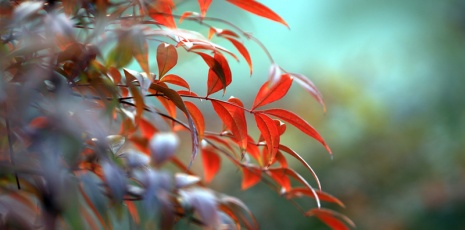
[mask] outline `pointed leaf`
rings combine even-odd
[[[156,55],[159,72],[159,78],[163,77],[167,72],[175,66],[177,62],[178,56],[176,49],[173,45],[165,43],[162,43],[158,46],[157,51],[157,57]]]
[[[280,139],[278,127],[277,127],[275,122],[270,118],[264,114],[258,113],[254,113],[255,120],[258,127],[266,143],[266,146],[270,157],[269,158],[267,164],[270,165],[274,160],[276,153],[278,150]]]
[[[183,87],[189,90],[190,90],[190,87],[188,83],[182,78],[177,75],[172,74],[168,74],[168,75],[163,76],[160,81],[161,82],[169,83]]]
[[[238,220],[242,221],[247,229],[254,230],[259,228],[258,224],[255,218],[252,213],[243,202],[236,198],[232,197],[225,196],[221,198],[220,203],[220,209],[222,210],[234,219],[239,226]]]
[[[291,188],[291,184],[290,180],[284,170],[281,170],[284,168],[271,168],[267,170],[267,172],[270,176],[275,181],[280,185],[282,186],[282,191],[285,192],[289,191]]]
[[[207,11],[212,1],[213,0],[198,0],[198,1],[200,8],[202,18],[205,17]]]
[[[261,87],[255,99],[253,104],[252,109],[253,110],[259,107],[270,103],[278,100],[285,96],[290,88],[290,87],[292,83],[292,77],[288,74],[282,74],[279,80],[274,84],[270,84],[270,81],[265,82]]]
[[[205,127],[205,123],[204,118],[202,113],[192,102],[186,101],[184,102],[194,122],[198,132],[199,139],[200,141],[203,139]]]
[[[305,187],[296,187],[298,188],[293,188],[285,194],[286,199],[291,199],[295,197],[307,196],[311,197],[315,197],[315,195],[312,191]],[[316,193],[321,201],[325,201],[335,203],[341,206],[341,207],[345,207],[345,206],[340,200],[333,196],[329,194],[322,191],[316,191]]]
[[[189,17],[193,15],[193,16],[198,17],[199,17],[199,14],[196,12],[186,11],[188,12],[184,12],[181,16],[179,20],[179,24],[180,22],[181,24],[184,19]]]
[[[321,192],[321,184],[317,176],[317,175],[307,162],[298,154],[294,151],[288,147],[283,145],[279,145],[279,149],[289,154],[298,160],[311,172],[317,183],[319,189]]]
[[[212,69],[209,70],[207,86],[207,96],[216,92],[222,89],[226,90],[226,86],[228,86],[232,81],[232,76],[230,68],[228,63],[224,56],[218,52],[217,51],[214,55],[214,59],[220,63],[222,69],[224,74],[225,84],[224,86],[223,83],[214,70]]]
[[[250,71],[250,75],[252,75],[253,69],[252,61],[250,55],[248,51],[242,43],[232,38],[226,37],[225,38],[231,42],[244,58],[248,64],[249,66]]]
[[[174,29],[176,28],[176,24],[172,15],[172,10],[175,6],[172,0],[165,0],[161,1],[156,1],[153,3],[148,5],[150,6],[148,10],[149,16],[158,23],[164,26]]]
[[[205,181],[206,183],[210,183],[219,170],[221,165],[221,160],[217,153],[211,148],[203,148],[201,152],[204,171]]]
[[[312,209],[305,213],[306,216],[315,216],[322,221],[327,225],[333,229],[336,230],[347,230],[351,229],[345,224],[349,224],[350,226],[355,228],[355,224],[347,217],[341,214],[331,210],[327,209],[319,208],[314,208],[316,209]]]
[[[225,91],[227,84],[228,86],[226,76],[222,67],[222,64],[218,62],[218,60],[204,53],[198,52],[194,52],[197,54],[201,56],[206,63],[210,68],[210,70],[214,72],[215,73],[217,78],[221,81],[221,85]],[[211,90],[209,89],[208,89],[209,91]]]
[[[263,161],[260,155],[260,152],[258,146],[254,144],[254,141],[249,135],[247,139],[248,141],[247,149],[246,151],[258,162],[260,166],[264,166],[263,163]]]
[[[280,23],[284,25],[289,28],[288,24],[277,14],[273,11],[264,5],[256,1],[246,0],[226,0],[226,1],[231,3],[240,8],[249,12],[257,15]]]
[[[277,151],[275,159],[281,166],[281,167],[285,168],[288,167],[288,164],[286,159],[282,153],[280,152],[282,151]]]
[[[299,84],[315,98],[323,107],[324,111],[326,111],[326,107],[324,102],[323,99],[322,95],[312,81],[302,74],[290,73],[290,75],[294,77],[295,82]]]
[[[232,100],[228,103],[211,100],[212,105],[215,111],[226,126],[229,130],[233,133],[234,139],[238,144],[243,153],[247,148],[247,139],[248,135],[247,130],[247,125],[244,111],[242,108],[242,102],[236,98],[232,98]]]
[[[262,112],[279,118],[287,122],[288,122],[306,134],[312,137],[321,143],[332,156],[332,153],[329,147],[317,131],[307,122],[303,119],[297,115],[287,110],[281,109],[269,109],[267,110],[261,111],[260,113]]]
[[[181,173],[176,173],[175,176],[175,185],[176,189],[178,189],[198,184],[200,182],[200,178],[197,176]]]
[[[202,222],[210,229],[218,229],[220,223],[218,209],[217,205],[217,201],[214,195],[207,190],[203,189],[191,189],[189,190],[182,190],[179,192],[185,202],[194,208],[198,213],[201,218]]]
[[[243,178],[241,187],[244,191],[245,190],[249,188],[258,183],[261,179],[261,169],[257,168],[258,167],[244,165],[241,167],[244,175],[243,174]]]

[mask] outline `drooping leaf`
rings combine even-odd
[[[270,84],[269,80],[263,84],[259,90],[253,104],[252,109],[253,110],[257,108],[278,100],[285,96],[290,88],[290,87],[292,83],[292,77],[288,74],[282,74],[279,80],[274,84]]]
[[[130,41],[125,41],[123,42],[128,42],[131,44],[132,48],[132,54],[139,64],[144,72],[150,75],[150,71],[148,57],[148,45],[144,35],[141,30],[134,30],[136,31],[132,31]]]
[[[122,76],[121,75],[121,74],[117,68],[113,67],[108,67],[108,73],[111,77],[114,83],[117,84],[121,83]]]
[[[191,91],[182,90],[178,90],[177,93],[182,96],[190,96],[197,97],[199,96],[195,93]]]
[[[226,126],[229,130],[233,133],[234,139],[238,144],[243,153],[247,148],[247,137],[248,137],[246,120],[242,102],[236,98],[232,98],[228,101],[229,103],[211,100],[212,105],[215,111]]]
[[[240,221],[245,225],[246,229],[255,230],[259,229],[258,223],[257,222],[254,216],[244,203],[238,199],[233,197],[225,196],[220,199],[219,204],[220,202],[219,208],[230,216],[236,223],[237,226],[241,223],[237,223]]]
[[[261,173],[262,173],[261,169],[254,166],[252,166],[242,165],[243,177],[241,188],[244,190],[248,189],[249,188],[258,183],[261,179]]]
[[[175,5],[172,0],[164,0],[160,1],[156,1],[152,4],[149,5],[148,12],[150,17],[154,20],[161,25],[174,29],[176,28],[176,24],[172,15],[172,10],[175,6]]]
[[[227,38],[228,37],[232,37],[239,38],[240,36],[236,33],[230,30],[226,29],[216,29],[216,31],[217,35],[223,37]]]
[[[190,92],[190,87],[188,83],[182,78],[177,75],[172,74],[168,74],[168,75],[163,76],[160,81],[161,82],[169,83],[183,87],[189,90]]]
[[[284,168],[271,168],[266,171],[272,179],[278,183],[282,188],[282,191],[285,192],[289,191],[291,188],[291,184],[290,180],[284,170],[280,170]]]
[[[207,96],[216,92],[222,89],[223,89],[225,93],[226,86],[228,86],[232,81],[232,76],[231,71],[229,65],[227,61],[221,53],[217,52],[214,55],[214,59],[221,65],[221,69],[223,70],[225,82],[225,86],[223,83],[216,73],[212,68],[210,69],[208,74],[207,89]]]
[[[108,185],[109,190],[116,202],[118,202],[122,201],[124,195],[126,190],[126,176],[120,168],[119,168],[115,165],[106,161],[105,161],[101,164],[102,166],[103,174],[107,185]]]
[[[248,153],[257,161],[260,166],[264,166],[264,164],[262,159],[260,156],[260,152],[258,146],[253,143],[255,143],[252,137],[248,136],[247,141],[248,139],[247,150],[246,148],[247,153]]]
[[[182,46],[184,48],[189,52],[199,53],[199,51],[201,51],[208,50],[213,52],[213,53],[221,51],[228,54],[233,57],[237,62],[239,60],[238,59],[236,55],[230,51],[222,47],[203,38],[202,39],[198,39],[192,38],[194,39],[186,39],[179,41],[176,47]]]
[[[225,1],[229,2],[238,7],[249,12],[268,19],[278,22],[284,25],[289,28],[288,24],[277,14],[273,11],[264,5],[256,1],[252,0],[227,0]]]
[[[230,41],[240,53],[244,58],[248,64],[250,71],[250,75],[252,75],[253,69],[252,61],[250,55],[248,51],[243,44],[235,39],[227,37],[225,38]]]
[[[198,0],[199,6],[200,6],[201,16],[204,17],[205,17],[207,11],[212,1],[213,0]]]
[[[185,202],[195,209],[198,213],[201,218],[202,222],[206,225],[207,228],[212,229],[218,229],[220,223],[218,209],[217,204],[217,200],[214,195],[207,190],[203,189],[198,189],[194,189],[182,190],[179,192]]]
[[[199,139],[200,141],[203,139],[205,127],[205,123],[204,118],[202,113],[192,102],[186,101],[185,100],[185,104],[194,122],[198,132]]]
[[[270,118],[267,115],[259,113],[254,113],[255,120],[258,127],[266,143],[266,146],[270,157],[266,163],[269,165],[274,161],[275,155],[278,150],[280,139],[278,127],[277,127],[275,122]]]
[[[311,197],[315,197],[315,194],[309,189],[305,187],[296,187],[285,193],[285,197],[288,199],[291,199],[295,197],[307,196]],[[346,207],[345,206],[340,200],[333,196],[329,194],[322,191],[316,191],[316,193],[321,201],[325,201],[338,204],[342,207]]]
[[[314,208],[305,213],[306,216],[315,216],[326,224],[334,230],[350,230],[350,229],[347,225],[347,224],[354,228],[355,228],[355,224],[347,217],[341,214],[334,211],[328,209],[318,208]]]
[[[224,90],[228,84],[227,83],[226,75],[222,67],[221,63],[218,62],[215,58],[208,55],[204,53],[198,52],[194,52],[197,54],[201,56],[205,62],[210,68],[210,70],[214,72],[219,80],[221,81],[221,84]],[[209,89],[208,89],[209,91],[211,90]]]
[[[307,122],[303,119],[297,115],[287,110],[281,109],[270,109],[262,111],[260,113],[262,112],[279,118],[291,124],[306,134],[320,142],[326,149],[331,155],[332,153],[329,147],[324,140],[316,130]]]
[[[323,99],[322,95],[312,81],[302,74],[290,73],[290,75],[294,77],[295,82],[299,84],[317,100],[323,107],[324,111],[326,111],[326,107],[324,102]]]
[[[149,139],[153,136],[154,133],[158,131],[150,122],[143,118],[139,120],[139,126],[141,130],[143,136]]]
[[[219,170],[221,165],[221,160],[217,153],[211,148],[203,148],[201,152],[202,156],[202,158],[205,180],[206,183],[210,183]]]
[[[309,164],[298,154],[294,151],[288,147],[283,145],[279,145],[279,149],[289,154],[298,160],[311,172],[317,183],[319,189],[321,192],[321,184],[316,174]]]
[[[129,213],[130,213],[131,216],[133,221],[137,224],[141,223],[140,222],[140,219],[137,208],[134,203],[133,201],[125,200],[125,203]]]
[[[160,132],[155,134],[154,134],[149,143],[150,147],[151,155],[153,164],[157,166],[161,165],[173,156],[175,152],[179,145],[179,139],[177,135],[173,133],[169,132],[170,133],[164,133]]]
[[[187,11],[188,12],[184,12],[181,16],[179,20],[179,24],[180,22],[181,24],[184,19],[189,17],[192,16],[198,17],[200,15],[197,12]]]
[[[167,112],[169,116],[174,117],[172,118],[176,117],[177,112],[175,104],[170,100],[163,97],[157,97],[157,98],[161,103]]]
[[[277,151],[275,158],[275,161],[280,162],[278,163],[282,166],[280,167],[288,167],[288,164],[286,159],[282,153],[280,152],[282,151]]]
[[[167,72],[175,66],[177,62],[178,56],[176,49],[173,45],[165,43],[162,43],[158,46],[157,51],[157,57],[156,55],[159,72],[159,78],[163,77]]]

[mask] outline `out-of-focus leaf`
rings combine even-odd
[[[186,96],[190,96],[197,97],[199,96],[195,93],[191,91],[182,90],[178,90],[177,92],[179,95]]]
[[[185,100],[185,104],[194,122],[198,132],[198,136],[200,141],[202,140],[204,136],[205,124],[204,118],[202,113],[192,102],[186,101]]]
[[[281,151],[277,151],[275,158],[275,161],[279,162],[282,168],[283,167],[288,167],[287,161],[283,154],[282,155]]]
[[[165,0],[161,1],[157,1],[152,4],[149,5],[148,12],[150,17],[154,20],[161,25],[174,29],[176,28],[176,24],[172,15],[172,10],[175,6],[175,5],[172,0]]]
[[[289,154],[298,160],[311,172],[317,183],[319,189],[321,192],[321,185],[319,180],[316,174],[309,164],[298,154],[294,151],[288,147],[283,145],[279,145],[279,149]]]
[[[303,119],[297,115],[287,110],[281,109],[267,109],[269,110],[264,110],[259,113],[265,113],[279,118],[287,122],[288,122],[303,132],[311,137],[312,137],[321,143],[332,156],[332,154],[331,150],[324,140],[316,130],[307,122]]]
[[[118,44],[109,52],[107,60],[107,66],[113,66],[119,69],[120,68],[124,67],[130,63],[133,57],[132,54],[132,47],[130,43],[126,41],[122,41],[124,42],[118,42]]]
[[[266,143],[267,149],[269,153],[269,158],[267,164],[269,165],[274,161],[275,155],[278,150],[280,139],[278,127],[277,127],[275,122],[270,118],[264,114],[258,113],[254,113],[255,120],[258,127]]]
[[[102,167],[103,173],[106,183],[108,186],[112,195],[116,202],[121,202],[125,193],[126,189],[126,180],[127,180],[126,176],[123,171],[113,164],[106,161],[105,161],[101,163]]]
[[[130,42],[132,47],[132,54],[139,64],[144,72],[148,74],[150,74],[149,62],[148,57],[148,45],[145,37],[141,30],[134,30],[136,31],[132,31],[130,41],[123,41],[126,42]]]
[[[288,191],[284,194],[287,199],[291,199],[295,197],[300,197],[304,196],[315,197],[315,194],[309,189],[305,187],[296,187],[298,188],[293,188],[289,191]],[[333,196],[329,194],[322,191],[316,191],[316,193],[321,201],[325,201],[335,203],[341,206],[341,207],[345,207],[345,205],[340,200]]]
[[[110,148],[113,154],[119,153],[118,152],[125,143],[125,137],[120,135],[110,135],[106,137]]]
[[[288,24],[277,14],[273,11],[264,5],[256,1],[246,0],[227,0],[225,1],[229,2],[238,7],[249,12],[268,19],[278,22],[284,25],[289,28]]]
[[[283,168],[274,169],[276,168],[271,168],[267,170],[267,172],[270,176],[275,181],[280,185],[282,186],[282,190],[285,191],[289,191],[291,188],[291,184],[290,180],[284,170],[280,170]]]
[[[183,87],[189,90],[190,90],[190,87],[188,83],[182,78],[177,75],[171,74],[170,74],[163,76],[160,80],[160,82],[170,83],[176,85]]]
[[[111,66],[109,67],[108,68],[108,73],[111,77],[114,83],[116,84],[120,84],[121,82],[122,77],[121,74],[117,68]]]
[[[184,188],[189,186],[198,184],[201,180],[198,176],[191,175],[182,173],[176,173],[175,176],[175,185],[176,189],[179,189]]]
[[[241,187],[244,191],[245,190],[249,188],[258,183],[261,179],[261,173],[262,173],[261,169],[254,166],[250,166],[244,165],[241,167],[244,175],[243,174],[243,178]]]
[[[173,45],[165,43],[162,43],[158,46],[157,51],[157,57],[156,55],[159,72],[159,78],[163,77],[165,74],[175,66],[177,62],[178,56],[176,49]]]
[[[137,208],[134,203],[133,201],[126,200],[125,203],[129,213],[130,213],[131,216],[133,221],[137,224],[141,223],[140,222],[140,219],[139,214]]]
[[[232,217],[235,222],[236,220],[236,224],[239,225],[239,221],[240,221],[245,225],[246,229],[254,230],[259,229],[258,223],[257,222],[254,216],[244,203],[238,199],[233,197],[226,196],[221,198],[219,202],[220,204],[220,209],[231,217]]]
[[[334,211],[328,209],[318,208],[314,208],[305,213],[306,216],[315,216],[326,224],[334,230],[347,230],[351,229],[347,226],[347,224],[354,228],[355,228],[355,224],[347,217],[341,214]]]
[[[205,17],[207,11],[212,1],[213,0],[198,0],[199,6],[200,6],[201,16],[204,17]]]
[[[233,144],[233,142],[230,142],[226,140],[221,137],[220,137],[213,135],[206,135],[205,138],[206,139],[214,141],[219,143],[226,147],[231,153],[236,154],[231,144]]]
[[[131,84],[130,84],[129,88],[132,96],[134,100],[136,108],[135,121],[136,123],[139,122],[140,118],[141,118],[144,111],[145,105],[144,99],[141,93],[137,87]]]
[[[220,222],[218,210],[218,206],[216,197],[206,189],[199,189],[198,188],[194,189],[182,190],[178,193],[184,198],[182,199],[197,211],[202,220],[206,226],[210,229],[218,229]]]
[[[278,100],[285,96],[290,88],[292,83],[292,77],[288,74],[282,74],[279,80],[274,84],[270,84],[269,80],[262,85],[255,99],[253,104],[252,109],[253,110],[259,107],[270,103]]]
[[[214,55],[214,59],[220,64],[224,74],[225,86],[223,83],[216,73],[214,69],[210,68],[208,75],[207,88],[207,96],[216,92],[222,89],[225,91],[226,87],[232,82],[232,76],[231,71],[229,65],[227,61],[221,53],[217,52]]]
[[[227,37],[225,38],[230,41],[240,53],[243,56],[247,63],[249,67],[250,71],[250,75],[252,75],[253,69],[252,60],[248,51],[243,44],[235,39]]]
[[[244,109],[242,109],[243,105],[239,99],[235,98],[230,98],[228,101],[229,103],[222,102],[211,100],[212,105],[215,111],[226,126],[233,134],[236,141],[241,149],[242,153],[246,150],[247,146],[247,139],[248,135],[247,130],[247,126]]]
[[[149,144],[150,146],[152,161],[154,165],[159,166],[161,165],[174,155],[175,152],[179,145],[179,139],[177,135],[173,133],[164,133],[160,132],[155,134],[154,134]]]
[[[26,18],[35,14],[40,10],[42,9],[43,5],[43,3],[41,2],[35,2],[25,1],[27,2],[23,2],[18,6],[14,8],[13,17],[11,17],[17,21],[20,21]]]
[[[188,12],[184,12],[181,16],[179,20],[179,23],[183,23],[181,22],[186,18],[190,17],[191,16],[198,17],[200,16],[197,12],[187,11]]]
[[[312,81],[302,74],[290,73],[291,76],[294,77],[294,81],[299,84],[317,100],[323,107],[324,111],[326,111],[326,107],[324,102],[323,99],[322,95]]]
[[[143,118],[142,117],[139,121],[139,127],[142,133],[142,135],[148,139],[152,138],[153,134],[158,131],[150,122]]]
[[[210,183],[219,170],[221,165],[221,160],[217,153],[213,150],[215,149],[210,148],[206,147],[208,148],[203,148],[201,152],[204,172],[205,179],[204,177],[205,182]]]

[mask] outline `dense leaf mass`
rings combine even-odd
[[[334,229],[346,229],[353,224],[348,218],[336,212],[321,208],[320,200],[344,206],[340,200],[322,191],[316,174],[304,158],[281,142],[281,135],[285,135],[287,122],[319,142],[331,153],[325,141],[309,123],[292,111],[279,108],[258,110],[258,108],[280,100],[287,94],[293,82],[298,83],[323,105],[322,96],[312,82],[303,75],[287,72],[277,64],[259,40],[230,22],[207,16],[212,0],[198,0],[200,13],[189,11],[176,16],[176,0],[134,1],[1,1],[0,6],[0,165],[0,215],[5,218],[0,221],[0,228],[81,229],[111,229],[122,223],[129,229],[147,229],[157,225],[162,229],[171,229],[182,218],[207,229],[258,229],[257,221],[244,203],[237,199],[211,190],[208,185],[225,164],[229,164],[243,171],[242,189],[247,189],[263,180],[274,190],[288,199],[305,197],[316,201],[316,207],[299,207],[305,216],[315,216]],[[225,92],[234,79],[227,58],[238,60],[237,54],[210,41],[213,36],[230,42],[247,64],[252,75],[252,59],[242,40],[247,39],[258,43],[271,60],[271,70],[267,80],[259,89],[250,110],[239,98],[232,97],[227,100],[214,98],[216,92]],[[178,53],[182,49],[203,60],[209,69],[206,84],[207,92],[191,92],[189,78],[172,73],[179,65]],[[225,0],[229,3],[251,13],[289,26],[277,13],[256,0]],[[198,103],[205,100],[210,101],[212,109],[224,126],[220,131],[208,130],[202,107]],[[287,159],[289,155],[302,163],[314,177],[318,188],[314,189],[300,174],[288,167]],[[209,30],[207,38],[198,32],[182,29],[182,20],[195,21]],[[180,152],[183,132],[190,134],[191,151],[187,160]],[[189,167],[200,154],[204,172],[197,172]],[[249,129],[258,129],[259,135],[253,138]],[[213,27],[210,22],[219,22],[224,28]]]

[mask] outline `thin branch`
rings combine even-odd
[[[4,104],[5,116],[5,120],[7,132],[9,149],[9,153],[10,161],[13,166],[15,166],[15,162],[13,145],[11,137],[10,123],[8,118],[8,114],[7,103]],[[21,190],[21,188],[17,172],[14,173],[18,190]]]

